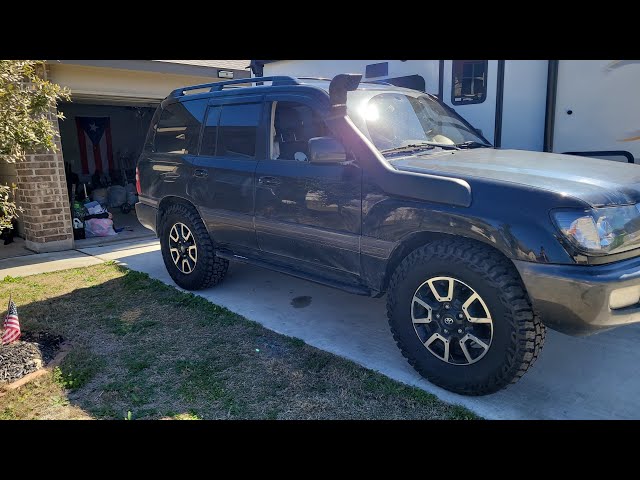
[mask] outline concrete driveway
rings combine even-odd
[[[640,350],[640,325],[629,326],[587,338],[574,338],[549,331],[544,351],[536,364],[517,384],[495,394],[482,397],[465,397],[442,390],[423,379],[411,368],[399,352],[388,329],[385,310],[385,299],[374,299],[347,294],[337,290],[250,266],[233,263],[223,284],[197,293],[217,304],[222,305],[277,332],[300,338],[312,345],[342,356],[403,382],[417,386],[449,402],[461,404],[489,419],[640,419]],[[141,271],[168,284],[174,285],[164,267],[157,242],[150,242],[141,247],[133,245],[88,248],[80,251],[106,259],[115,259],[135,270]]]

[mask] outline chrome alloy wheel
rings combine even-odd
[[[172,226],[169,235],[169,250],[173,261],[177,268],[184,274],[191,274],[195,268],[197,261],[197,248],[194,236],[189,228],[184,223],[177,223]]]
[[[454,365],[470,365],[477,362],[484,357],[489,350],[493,336],[493,321],[487,305],[478,293],[462,281],[451,277],[440,276],[431,278],[418,287],[413,296],[411,307],[412,322],[416,334],[427,350],[442,361]]]

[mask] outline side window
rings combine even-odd
[[[486,99],[487,89],[487,80],[488,60],[454,60],[452,63],[452,96],[451,100],[453,105],[460,105],[482,103]]]
[[[250,104],[226,105],[222,107],[219,123],[217,137],[217,145],[216,156],[221,156],[246,158],[255,158],[257,135],[257,131],[260,120],[261,109],[262,104]]]
[[[154,143],[154,151],[159,153],[182,154],[196,154],[197,152],[200,127],[206,106],[206,101],[194,101],[177,102],[168,106],[163,110],[158,123]]]
[[[216,146],[218,130],[218,125],[221,108],[219,107],[211,107],[208,111],[203,133],[201,146],[200,149],[200,155],[212,156],[216,156]]]
[[[273,103],[272,113],[271,144],[271,159],[286,160],[308,161],[308,142],[310,138],[327,136],[328,132],[323,120],[308,106],[297,102],[279,101]]]

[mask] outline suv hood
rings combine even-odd
[[[511,183],[551,191],[579,199],[595,207],[636,203],[640,201],[640,165],[577,156],[517,150],[499,150],[488,148],[453,151],[435,151],[422,154],[389,159],[390,164],[395,168],[403,171],[451,176],[463,179],[481,178],[494,181]]]

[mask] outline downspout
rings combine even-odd
[[[545,122],[544,132],[543,151],[546,152],[553,152],[553,142],[555,122],[555,116],[557,92],[557,87],[559,64],[559,60],[549,60],[548,65],[547,88]]]

